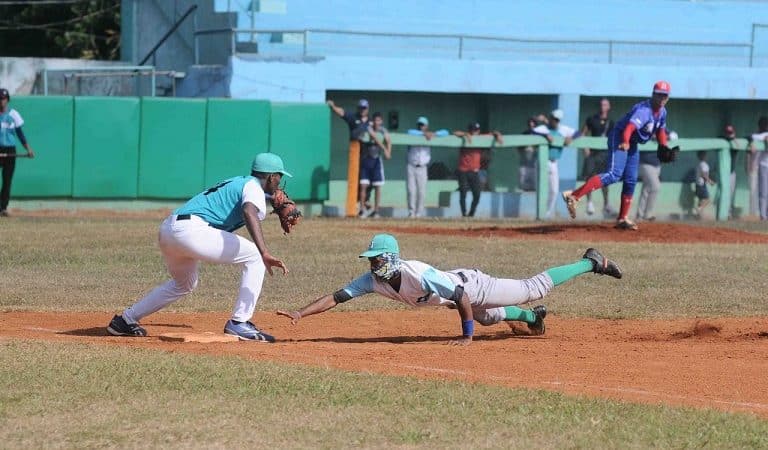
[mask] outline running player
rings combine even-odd
[[[629,112],[617,122],[615,127],[608,133],[607,144],[609,150],[606,171],[591,177],[580,187],[573,191],[563,191],[562,196],[568,208],[571,218],[575,218],[577,202],[585,195],[595,190],[622,180],[623,182],[619,215],[616,224],[617,229],[637,230],[637,225],[629,220],[628,216],[638,176],[639,160],[638,144],[647,143],[655,134],[660,145],[667,146],[666,120],[667,112],[665,108],[670,92],[670,85],[665,81],[659,81],[654,84],[651,99],[635,104]]]
[[[374,292],[388,298],[414,306],[446,306],[457,309],[461,319],[462,337],[451,343],[459,345],[467,345],[471,343],[474,332],[474,320],[485,326],[504,321],[521,321],[527,323],[531,335],[541,335],[545,333],[544,320],[547,309],[542,305],[536,306],[532,310],[522,309],[516,306],[543,298],[556,286],[584,273],[590,272],[621,278],[622,272],[616,263],[606,258],[595,249],[590,248],[578,262],[548,269],[531,278],[521,280],[494,278],[476,269],[457,269],[449,271],[442,271],[420,261],[400,259],[399,245],[394,236],[387,234],[376,234],[367,249],[359,257],[369,259],[370,271],[354,280],[345,287],[332,294],[325,295],[297,311],[276,311],[280,315],[289,317],[295,325],[302,317],[323,312],[353,298]]]

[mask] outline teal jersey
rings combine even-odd
[[[4,112],[0,113],[0,146],[7,147],[16,147],[16,129],[21,127],[24,123],[23,119],[17,111],[13,109],[8,109]]]
[[[247,202],[253,203],[259,211],[258,218],[263,221],[266,216],[266,201],[265,194],[257,178],[250,176],[237,176],[223,181],[209,188],[193,197],[184,205],[173,212],[175,214],[189,214],[197,216],[209,223],[212,227],[230,232],[241,228],[245,223],[243,213],[243,204]]]

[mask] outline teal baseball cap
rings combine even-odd
[[[285,170],[283,161],[279,156],[273,153],[260,153],[254,158],[252,165],[252,171],[266,173],[280,173],[285,176],[292,177],[290,173]]]
[[[424,116],[420,116],[417,120],[417,124],[422,124],[428,126],[429,124],[428,118]]]
[[[368,249],[359,255],[360,258],[367,257],[373,257],[378,256],[384,253],[390,253],[399,254],[399,246],[395,237],[389,234],[376,234],[370,242]]]

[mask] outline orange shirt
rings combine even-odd
[[[483,149],[481,148],[468,148],[464,147],[460,149],[459,157],[458,170],[464,172],[476,172],[480,170],[481,166],[481,157]]]

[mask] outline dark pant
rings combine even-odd
[[[480,198],[481,188],[479,173],[471,171],[468,172],[458,171],[457,176],[460,194],[460,204],[462,216],[474,216]],[[469,215],[466,211],[466,195],[469,190],[471,190],[473,195]]]
[[[2,188],[0,191],[0,211],[6,211],[10,198],[12,178],[14,173],[16,160],[16,157],[0,157],[0,167],[2,167]],[[0,153],[7,153],[11,154],[15,153],[15,148],[11,147],[12,148],[0,148]]]

